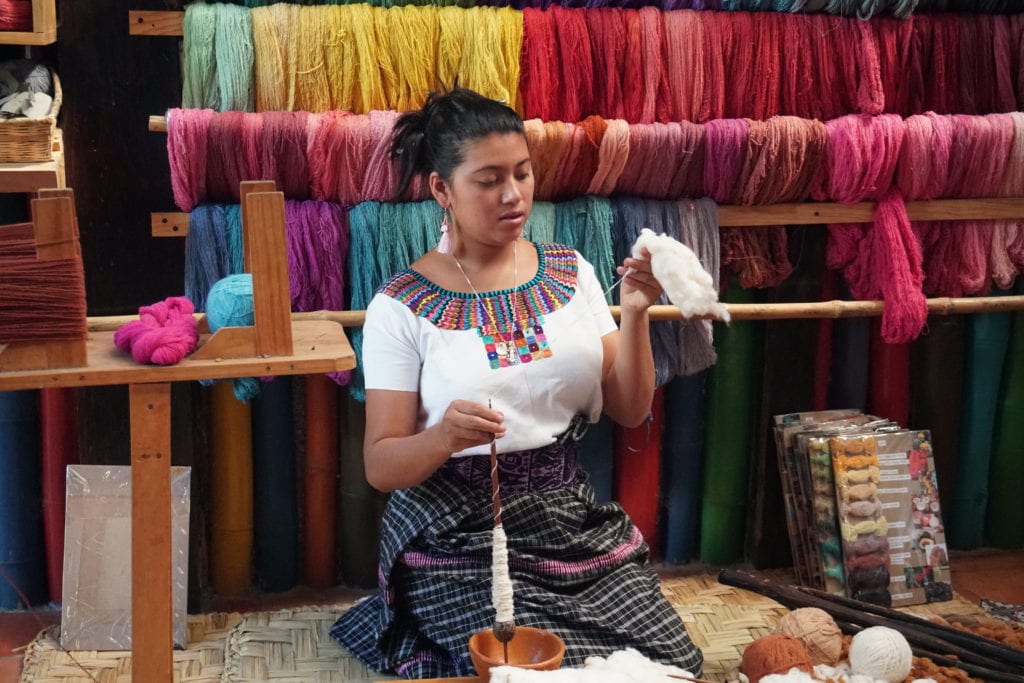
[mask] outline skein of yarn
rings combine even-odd
[[[780,633],[775,633],[758,639],[748,645],[743,653],[739,670],[748,677],[750,683],[758,683],[764,675],[788,673],[793,667],[809,673],[814,669],[811,656],[807,648],[800,640]]]
[[[883,626],[874,626],[865,629],[854,636],[849,649],[849,659],[851,668],[854,674],[867,676],[895,683],[902,681],[909,675],[912,666],[913,656],[909,643],[903,635],[894,629]]]
[[[828,613],[819,608],[806,607],[794,610],[781,617],[775,632],[795,638],[806,646],[814,664],[823,664],[834,665],[840,660],[842,646],[842,633],[835,621]]]
[[[178,296],[139,309],[140,319],[121,326],[114,334],[114,343],[120,350],[131,353],[136,362],[163,365],[176,364],[195,349],[199,337],[196,322],[193,316],[194,306],[188,298]]]

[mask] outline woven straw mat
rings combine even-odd
[[[60,648],[57,628],[50,628],[41,632],[27,647],[20,683],[131,683],[131,653],[127,651],[111,651],[103,652],[83,651],[65,652]],[[187,630],[187,648],[173,652],[174,683],[219,683],[222,679],[227,637],[242,615],[237,613],[216,613],[188,617]]]
[[[253,683],[266,680],[275,683],[338,683],[399,680],[370,671],[328,636],[328,629],[345,607],[332,605],[236,615],[216,614],[189,618],[189,647],[174,653],[175,683]],[[682,619],[692,639],[704,652],[704,679],[723,682],[727,673],[738,665],[744,648],[755,639],[773,632],[778,621],[788,610],[775,601],[753,592],[720,584],[712,574],[674,576],[662,574],[662,591]],[[48,632],[43,632],[27,649],[22,683],[93,683],[54,642]],[[91,672],[97,683],[128,683],[130,679],[130,652],[73,652],[74,658]],[[980,608],[960,598],[947,602],[904,608],[905,612],[952,621],[961,621],[984,616]],[[783,584],[791,582],[785,576],[771,577]]]
[[[389,681],[401,679],[374,673],[329,637],[328,630],[337,618],[341,610],[337,607],[304,607],[249,615],[243,618],[229,636],[223,681],[227,683],[246,683],[269,680],[275,683],[345,683],[349,681]]]

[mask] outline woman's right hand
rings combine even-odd
[[[500,412],[481,404],[463,400],[456,400],[451,402],[437,426],[444,446],[452,454],[465,449],[489,443],[494,439],[504,436],[506,429],[503,423],[504,417]]]

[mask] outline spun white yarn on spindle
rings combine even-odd
[[[911,670],[913,654],[909,644],[905,637],[894,629],[883,626],[874,626],[865,629],[854,636],[849,649],[849,658],[850,666],[854,674],[868,676],[896,683],[905,679]]]
[[[632,256],[640,259],[641,249],[646,248],[651,255],[652,274],[665,291],[670,301],[679,308],[686,318],[701,314],[712,314],[727,323],[731,318],[727,307],[719,302],[712,277],[704,268],[695,253],[687,246],[667,235],[658,235],[648,228],[643,228],[632,248]]]
[[[495,525],[492,534],[493,543],[492,562],[492,603],[496,613],[495,623],[506,623],[514,621],[513,588],[510,573],[508,559],[507,537],[502,525]]]

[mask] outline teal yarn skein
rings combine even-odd
[[[223,327],[250,326],[254,324],[254,310],[252,276],[248,272],[228,276],[216,282],[209,291],[206,302],[206,315],[211,334]],[[261,393],[260,383],[255,377],[233,379],[233,393],[238,400],[245,403],[257,397]]]

